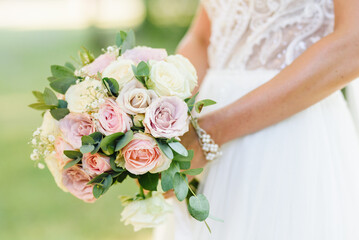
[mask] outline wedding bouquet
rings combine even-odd
[[[32,108],[43,111],[43,123],[33,134],[31,143],[34,149],[30,158],[35,161],[39,168],[44,168],[43,160],[52,174],[58,186],[63,190],[86,202],[94,202],[114,184],[122,183],[128,177],[138,181],[139,192],[136,196],[120,198],[125,207],[121,215],[125,224],[132,224],[136,230],[155,226],[165,221],[165,215],[172,210],[161,193],[173,189],[179,202],[187,199],[188,210],[191,216],[200,221],[205,221],[209,214],[209,204],[205,196],[195,193],[190,186],[187,176],[200,174],[203,169],[190,169],[193,151],[185,148],[180,142],[180,137],[188,131],[190,121],[194,119],[191,113],[193,109],[199,113],[204,106],[214,104],[210,99],[196,102],[191,93],[198,83],[195,69],[188,59],[180,55],[167,55],[166,50],[146,47],[135,47],[135,37],[133,31],[117,33],[115,46],[108,47],[103,54],[96,58],[85,48],[79,52],[80,60],[76,69],[72,63],[67,63],[63,66],[55,65],[51,66],[52,76],[48,78],[50,87],[41,92],[33,91],[38,103],[30,104]]]

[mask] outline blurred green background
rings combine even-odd
[[[124,226],[120,219],[121,205],[119,195],[133,192],[134,183],[130,181],[114,187],[94,204],[87,204],[64,192],[57,188],[53,179],[47,169],[39,170],[29,158],[32,149],[28,144],[32,133],[41,123],[40,113],[26,106],[34,101],[31,90],[43,90],[48,83],[46,79],[50,74],[50,64],[62,64],[77,54],[77,50],[82,46],[89,48],[97,55],[104,46],[113,45],[116,32],[120,29],[134,28],[136,32],[137,44],[165,48],[172,54],[178,43],[186,31],[195,12],[198,2],[194,0],[66,0],[0,0],[0,154],[0,239],[9,240],[31,239],[43,240],[68,239],[81,240],[99,239],[103,240],[122,239],[151,239],[151,232],[147,230],[134,233],[131,226]]]

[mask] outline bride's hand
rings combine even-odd
[[[207,161],[204,156],[203,151],[200,145],[198,137],[192,125],[190,125],[190,128],[188,132],[182,137],[181,138],[181,142],[184,146],[186,149],[190,149],[194,151],[194,156],[191,162],[191,169],[198,168],[202,168],[206,165]],[[170,198],[174,196],[174,192],[175,191],[171,190],[164,193],[165,198]],[[188,182],[192,182],[190,181],[195,177],[193,176],[188,176]]]

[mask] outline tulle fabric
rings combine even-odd
[[[225,221],[223,222],[208,220],[213,234],[209,234],[204,224],[192,220],[188,217],[184,203],[178,203],[175,199],[169,200],[174,207],[174,213],[169,216],[165,224],[155,230],[154,239],[159,240],[203,240],[207,239],[228,240],[359,240],[359,140],[352,113],[359,102],[353,94],[355,89],[352,85],[347,95],[350,100],[350,108],[339,90],[327,98],[307,109],[279,123],[255,133],[227,143],[222,147],[223,156],[206,167],[205,175],[199,190],[208,197],[211,208],[210,214]],[[205,113],[220,108],[236,100],[274,77],[279,72],[259,69],[253,71],[210,70],[201,87],[199,99],[208,98],[215,99],[219,103],[207,109]],[[233,118],[233,125],[237,124]]]

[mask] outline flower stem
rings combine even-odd
[[[142,199],[146,199],[146,197],[144,193],[144,190],[142,186],[140,186],[140,195],[144,198]]]

